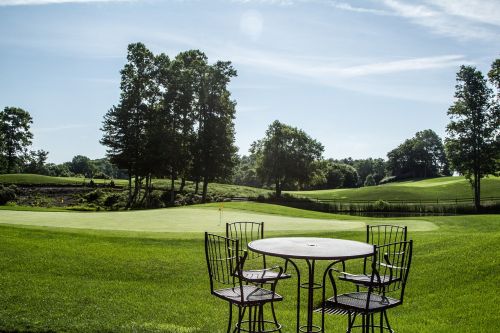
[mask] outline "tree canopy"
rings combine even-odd
[[[387,167],[392,175],[400,179],[409,178],[419,178],[432,177],[440,175],[449,175],[449,169],[446,157],[442,140],[434,131],[428,129],[423,131],[417,132],[413,138],[405,140],[402,144],[392,150],[387,154],[388,158]]]
[[[20,108],[14,107],[5,107],[3,111],[0,112],[0,146],[2,159],[7,173],[12,173],[15,169],[16,165],[22,163],[22,159],[27,153],[27,149],[31,144],[33,136],[30,130],[30,125],[33,123],[31,115],[26,111]]]
[[[302,188],[310,179],[313,173],[314,162],[321,159],[324,148],[322,144],[312,138],[303,131],[297,128],[281,123],[276,120],[269,127],[264,138],[253,143],[251,151],[255,156],[257,163],[257,173],[264,183],[275,185],[276,197],[280,197],[282,190],[296,185],[298,188]]]

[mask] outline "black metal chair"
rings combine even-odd
[[[283,299],[280,295],[275,292],[276,283],[271,284],[272,289],[268,290],[252,284],[248,285],[243,283],[241,270],[246,258],[246,251],[240,257],[239,242],[240,241],[221,236],[205,233],[205,251],[210,281],[211,294],[228,302],[229,302],[229,316],[227,332],[255,332],[266,333],[280,330],[281,326],[277,321],[273,310],[274,321],[264,320],[263,310],[263,306],[268,303],[272,304]],[[238,308],[238,321],[232,330],[232,317],[233,305]],[[248,320],[244,320],[245,312],[248,308]],[[282,272],[282,267],[278,272],[278,278]],[[267,329],[266,326],[271,326],[271,329]]]
[[[327,288],[323,287],[323,298],[322,307],[317,311],[322,313],[322,326],[324,330],[325,314],[336,313],[340,310],[348,313],[348,327],[346,332],[351,332],[353,328],[361,328],[363,333],[372,331],[376,328],[382,331],[394,332],[389,323],[387,310],[402,304],[411,263],[413,240],[380,245],[374,245],[374,254],[371,259],[371,270],[368,281],[363,285],[367,288],[360,291],[358,287],[356,291],[338,294],[339,287],[335,281],[334,272],[338,275],[340,282],[346,273],[333,267],[337,263],[332,263],[325,273],[323,280],[325,287],[326,275],[330,279],[333,290],[333,296],[325,300]],[[379,323],[375,323],[374,314],[380,314]],[[361,315],[361,324],[355,325],[355,319]],[[352,283],[344,283],[344,286],[352,286]],[[379,261],[380,256],[383,260]]]
[[[278,270],[279,266],[275,266],[267,269],[265,255],[250,251],[250,252],[247,251],[247,245],[251,241],[264,238],[264,222],[234,222],[232,223],[226,223],[226,237],[240,240],[240,251],[242,252],[246,251],[248,252],[246,263],[249,263],[262,260],[262,264],[257,264],[263,268],[249,269],[242,269],[242,279],[248,282],[261,285],[265,283],[273,283],[280,279],[286,279],[292,277],[286,273],[278,274]],[[285,262],[285,272],[287,268],[287,262]]]
[[[366,242],[370,244],[379,246],[399,242],[403,242],[407,240],[407,226],[387,225],[367,225],[366,234]],[[345,263],[343,263],[343,273],[339,277],[340,280],[348,281],[354,283],[359,287],[367,287],[370,283],[370,275],[367,270],[371,265],[372,257],[368,258],[365,258],[363,262],[363,272],[360,274],[354,274],[346,272]],[[381,282],[387,284],[391,282],[389,276],[381,275]],[[376,258],[377,268],[378,270],[378,263],[383,262],[383,254],[379,253]]]

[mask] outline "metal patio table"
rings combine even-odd
[[[322,288],[322,285],[314,282],[315,264],[316,260],[325,260],[342,261],[351,259],[367,257],[374,254],[374,246],[366,243],[349,240],[329,238],[297,237],[282,237],[277,238],[268,238],[251,241],[248,245],[248,248],[253,251],[270,256],[279,257],[285,259],[293,265],[297,274],[297,332],[321,332],[321,327],[313,324],[313,307],[314,289]],[[300,326],[300,288],[308,289],[307,324]],[[298,259],[306,261],[308,269],[308,282],[301,284],[299,268],[292,259]]]

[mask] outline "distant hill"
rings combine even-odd
[[[289,191],[288,193],[295,196],[302,197],[322,199],[332,199],[346,202],[360,200],[406,200],[410,201],[448,199],[461,199],[473,197],[473,191],[468,181],[463,177],[441,177],[421,180],[397,182],[383,185],[350,189],[319,190],[315,191]],[[500,177],[488,177],[481,180],[481,195],[484,197],[500,197]]]

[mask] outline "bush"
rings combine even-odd
[[[376,182],[372,174],[369,174],[366,178],[364,184],[364,186],[375,186],[376,184]]]
[[[378,200],[374,202],[373,206],[374,210],[379,211],[385,211],[391,206],[389,202],[382,200]]]
[[[16,198],[16,187],[14,186],[4,187],[6,186],[0,185],[0,205],[4,205],[8,202],[10,201],[14,201]]]
[[[114,194],[116,193],[109,195],[104,199],[103,205],[108,208],[116,208],[117,204],[120,202],[121,198],[122,197],[118,194]]]
[[[85,194],[84,197],[87,202],[95,202],[99,200],[103,195],[103,192],[99,189],[92,191]]]

